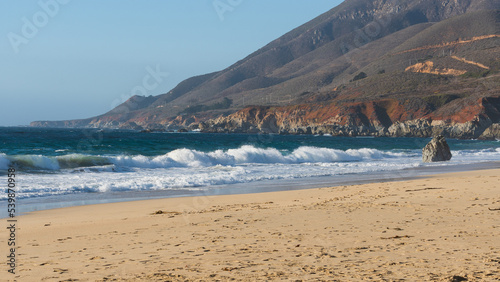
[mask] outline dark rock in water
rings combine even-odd
[[[428,163],[433,162],[448,161],[452,158],[452,154],[444,136],[440,135],[435,137],[424,147],[422,151],[423,155],[423,161]]]
[[[189,132],[187,129],[183,128],[181,130],[180,128],[177,132],[181,133],[185,133]]]

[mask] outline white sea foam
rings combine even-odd
[[[488,148],[490,149],[472,150],[451,151],[453,157],[457,158],[457,157],[464,160],[475,160],[473,161],[482,160],[486,161],[491,160],[498,160],[500,156],[500,148]]]
[[[23,174],[23,185],[19,192],[18,197],[22,198],[81,193],[106,192],[144,191],[179,189],[202,189],[206,186],[214,186],[226,184],[248,183],[266,180],[293,179],[301,178],[381,171],[388,171],[419,166],[420,161],[413,161],[405,163],[399,162],[388,163],[383,161],[369,162],[325,163],[281,164],[260,164],[237,166],[228,166],[218,165],[210,167],[182,167],[149,169],[137,168],[132,171],[118,173],[102,171],[98,173],[87,173],[83,176],[77,173],[51,174]]]
[[[275,148],[259,148],[251,146],[243,146],[237,149],[219,150],[207,153],[188,149],[181,149],[175,150],[164,155],[151,158],[143,156],[121,156],[109,158],[112,163],[118,166],[127,167],[150,168],[187,167],[208,167],[218,165],[264,164],[293,164],[308,163],[331,162],[347,162],[369,160],[398,157],[403,157],[404,153],[387,153],[374,149],[365,149],[349,150],[345,151],[333,149],[312,147],[301,147],[288,154],[284,154]]]
[[[220,150],[209,152],[204,152],[188,149],[178,149],[159,156],[145,156],[141,155],[131,156],[122,155],[116,156],[97,156],[77,154],[50,157],[39,155],[26,155],[12,156],[0,155],[0,169],[5,169],[11,162],[29,170],[47,170],[58,171],[62,169],[72,169],[76,172],[84,168],[93,168],[88,171],[94,172],[101,170],[110,172],[110,165],[114,166],[116,171],[128,171],[135,168],[144,169],[153,169],[183,167],[188,168],[200,168],[220,165],[225,166],[233,166],[253,164],[301,164],[357,162],[370,162],[378,160],[404,159],[417,157],[421,154],[419,150],[409,151],[383,151],[368,148],[343,150],[303,146],[292,151],[280,150],[273,148],[260,148],[247,145],[236,149]],[[489,148],[491,149],[452,151],[455,160],[459,162],[496,160],[500,159],[500,148]]]
[[[134,156],[92,156],[75,154],[56,157],[33,156],[13,157],[0,154],[0,168],[6,168],[10,161],[36,166],[42,169],[59,170],[59,173],[43,174],[23,174],[23,184],[19,192],[19,197],[24,198],[77,193],[185,189],[202,189],[206,186],[241,183],[248,183],[266,180],[291,179],[389,171],[397,177],[399,170],[424,166],[438,166],[500,160],[500,148],[473,150],[453,151],[453,159],[449,162],[434,164],[423,164],[421,160],[421,150],[382,151],[373,149],[340,150],[314,147],[301,147],[292,151],[244,146],[237,149],[219,150],[207,152],[185,149],[175,150],[163,155],[150,157],[140,155]]]
[[[23,167],[31,168],[35,168],[47,170],[59,170],[60,168],[59,164],[56,159],[48,157],[41,155],[23,155],[19,156],[16,156],[14,159],[15,163]]]

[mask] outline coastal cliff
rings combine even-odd
[[[495,98],[481,98],[476,101],[472,100],[470,105],[462,105],[462,110],[451,115],[437,117],[421,109],[415,110],[408,109],[409,106],[396,101],[381,101],[338,106],[333,104],[327,105],[304,105],[285,107],[250,107],[233,114],[192,125],[204,132],[298,134],[328,134],[336,136],[415,137],[428,137],[442,135],[451,138],[469,139],[474,138],[491,139],[500,138],[500,97]]]

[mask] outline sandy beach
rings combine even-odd
[[[500,169],[439,175],[408,181],[256,194],[164,199],[96,205],[41,211],[17,217],[17,263],[15,275],[8,273],[7,263],[2,263],[2,279],[22,281],[220,281],[236,280],[251,281],[274,280],[309,281],[466,281],[499,281],[500,274]],[[0,249],[5,262],[8,254],[7,240],[9,233],[7,219],[1,219]]]

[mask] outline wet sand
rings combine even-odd
[[[164,199],[83,206],[42,211],[18,217],[16,234],[17,248],[16,276],[8,273],[6,263],[2,264],[2,278],[20,281],[147,281],[237,280],[252,281],[260,280],[347,281],[450,281],[465,278],[469,281],[498,281],[500,275],[500,170],[495,169],[438,175],[417,180],[254,194]],[[0,250],[5,262],[8,254],[7,240],[9,231],[3,226],[0,235]],[[0,225],[8,226],[6,219],[2,219]]]

